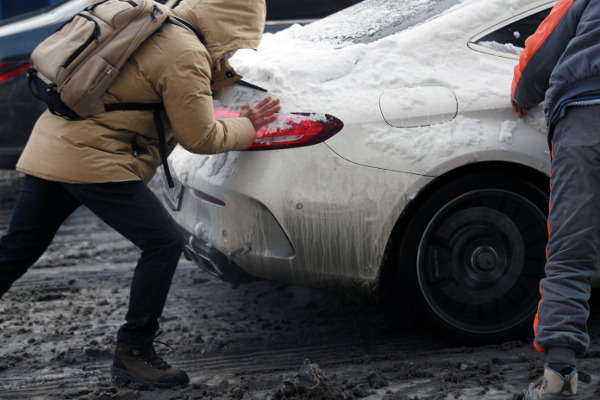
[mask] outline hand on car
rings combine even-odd
[[[281,107],[279,106],[280,100],[278,99],[272,100],[271,97],[267,97],[252,107],[247,103],[243,106],[240,113],[240,117],[246,117],[251,121],[256,131],[263,126],[276,120],[277,116],[273,114],[279,111]]]
[[[512,96],[511,97],[511,103],[513,110],[517,113],[519,118],[521,118],[525,117],[528,111],[528,109],[520,106]]]

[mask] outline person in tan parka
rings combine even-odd
[[[161,163],[157,134],[152,111],[115,111],[98,114],[82,120],[67,120],[45,111],[38,120],[16,168],[26,174],[7,234],[0,241],[0,297],[41,256],[66,218],[82,204],[142,250],[133,278],[126,321],[117,332],[117,345],[111,371],[114,378],[162,388],[188,384],[189,378],[185,372],[166,363],[155,352],[152,342],[159,328],[158,319],[162,312],[176,267],[184,246],[183,236],[160,202],[146,185]],[[178,143],[190,152],[210,154],[245,149],[252,143],[259,128],[275,119],[274,113],[279,110],[279,102],[268,97],[254,106],[244,105],[238,118],[214,120],[212,90],[231,83],[240,78],[227,62],[227,55],[239,49],[258,47],[264,27],[266,11],[265,0],[182,0],[172,12],[190,23],[204,38],[204,45],[193,32],[176,24],[166,23],[136,50],[104,97],[104,103],[164,103],[167,147],[169,153]]]

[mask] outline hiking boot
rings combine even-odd
[[[591,379],[590,375],[583,372],[578,373],[576,369],[562,373],[557,372],[545,365],[544,375],[534,383],[530,384],[522,400],[545,400],[568,399],[577,399],[577,384],[578,380],[588,384]]]
[[[118,340],[111,368],[111,374],[114,379],[126,382],[134,382],[143,386],[161,388],[168,388],[176,386],[184,386],[189,382],[189,378],[184,371],[171,366],[156,354],[152,341],[154,336],[144,340],[140,343],[128,343]]]

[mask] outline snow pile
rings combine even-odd
[[[527,2],[520,0],[466,0],[448,10],[433,23],[418,25],[372,43],[340,43],[336,35],[326,34],[347,30],[349,25],[357,31],[362,31],[361,16],[352,16],[358,19],[353,25],[345,18],[330,17],[307,26],[294,26],[282,32],[265,35],[258,52],[240,51],[231,61],[246,80],[267,88],[270,93],[281,98],[285,109],[292,111],[312,111],[329,113],[350,121],[367,120],[373,116],[357,114],[364,108],[365,100],[371,92],[378,96],[385,89],[396,87],[410,87],[435,84],[451,87],[462,98],[477,98],[482,95],[508,97],[514,62],[509,68],[493,61],[484,65],[480,54],[466,48],[466,44],[474,27],[480,26],[482,21],[506,15],[506,11]],[[432,0],[413,0],[404,2],[387,2],[388,5],[398,3],[405,8],[398,6],[400,14],[410,5],[434,3]],[[367,0],[365,7],[358,9],[373,12]],[[463,40],[463,45],[457,46],[457,40]],[[480,77],[485,70],[485,78]],[[330,112],[333,107],[336,114]]]

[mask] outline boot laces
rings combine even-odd
[[[543,376],[539,378],[538,379],[534,384],[533,387],[538,389],[541,388],[542,385],[544,381],[544,376]]]
[[[152,368],[154,368],[158,370],[166,370],[170,368],[171,366],[153,351],[149,354],[149,356],[144,359],[139,359],[141,360]]]
[[[153,343],[158,343],[168,347],[171,349],[175,349],[173,347],[166,343],[156,340],[155,339],[163,333],[160,330],[156,335],[150,338],[146,344],[143,349],[144,350],[140,357],[140,361],[144,361],[144,363],[152,368],[159,370],[166,370],[172,367],[158,355],[155,350]]]

